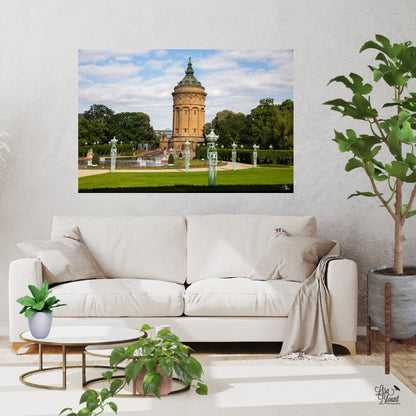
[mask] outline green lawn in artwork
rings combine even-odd
[[[79,178],[79,192],[285,192],[292,191],[293,179],[293,166],[282,168],[255,168],[232,171],[217,171],[217,186],[208,186],[208,176],[206,171],[192,172],[168,172],[164,173],[150,172],[118,172],[93,175]],[[289,185],[289,189],[283,185]]]

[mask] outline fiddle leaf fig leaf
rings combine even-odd
[[[386,170],[390,176],[393,176],[403,181],[406,180],[406,177],[409,166],[406,162],[400,161],[393,161],[390,165],[386,164],[385,166]]]
[[[415,215],[416,215],[416,210],[410,210],[407,215],[406,218],[409,218]],[[403,216],[408,206],[408,204],[404,204],[402,208],[402,214]]]
[[[416,166],[416,156],[411,153],[407,153],[406,158],[405,160],[407,164],[408,164],[411,169],[414,169]]]
[[[349,199],[356,196],[363,196],[370,197],[374,197],[377,195],[371,192],[364,192],[356,191],[356,193],[355,194],[351,194],[348,198]]]
[[[385,181],[389,178],[379,169],[375,168],[373,174],[372,172],[372,177],[377,181]]]
[[[363,78],[357,74],[353,73],[350,73],[350,77],[352,82],[345,76],[338,76],[334,78],[329,81],[328,85],[333,82],[338,82],[342,83],[354,93],[352,94],[365,94],[363,95],[369,94],[372,90],[372,85],[363,83]]]
[[[402,159],[401,152],[400,141],[399,137],[400,133],[398,127],[390,130],[387,135],[387,143],[390,150],[393,155],[400,160]]]
[[[404,110],[402,109],[399,114],[398,117],[398,121],[399,125],[403,124],[403,122],[407,120],[411,117],[411,113],[404,109]]]
[[[361,161],[355,158],[350,158],[352,159],[349,159],[345,167],[345,170],[348,172],[356,168],[363,167],[363,165]]]

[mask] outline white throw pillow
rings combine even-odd
[[[63,283],[63,282],[87,279],[106,278],[96,263],[88,249],[82,241],[77,227],[61,237],[60,241],[39,240],[31,241],[26,241],[16,244],[27,256],[39,259],[42,263],[44,276],[49,284]]]
[[[317,266],[320,258],[329,253],[331,249],[335,246],[336,242],[318,238],[298,236],[290,236],[283,232],[277,232],[275,236],[269,242],[263,255],[254,266],[248,277],[254,280],[265,280],[282,279],[300,282],[305,281],[313,272]]]

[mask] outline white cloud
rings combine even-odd
[[[103,79],[110,79],[108,80],[120,79],[137,75],[141,68],[133,63],[124,64],[120,63],[110,63],[106,65],[97,65],[93,64],[87,65],[80,65],[79,69],[79,73],[82,78],[93,77],[97,77]]]
[[[79,51],[79,64],[92,63],[105,62],[105,61],[119,58],[124,59],[131,59],[137,56],[144,56],[149,53],[149,50],[91,50],[83,49]]]

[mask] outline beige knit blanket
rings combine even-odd
[[[330,328],[330,297],[328,289],[326,285],[326,275],[329,262],[341,258],[340,256],[329,255],[322,258],[319,263],[316,269],[300,288],[291,306],[286,325],[280,357],[291,359],[316,359],[321,360],[336,359],[334,355],[331,342],[332,338]]]

